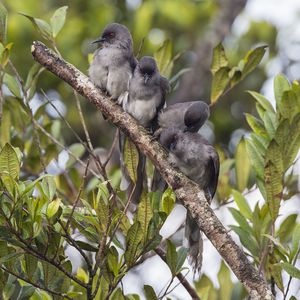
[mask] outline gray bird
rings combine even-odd
[[[166,95],[169,89],[169,82],[165,77],[161,76],[154,58],[147,56],[141,58],[135,69],[129,84],[128,94],[122,98],[122,103],[123,109],[135,118],[137,122],[148,129],[152,132],[157,128],[157,114],[165,104]],[[138,203],[143,188],[143,184],[145,177],[145,168],[146,158],[143,154],[139,152],[139,163],[137,169],[137,181],[134,185],[129,177],[124,164],[123,154],[125,141],[125,136],[120,133],[119,143],[121,158],[121,167],[122,173],[121,190],[127,190],[130,195],[134,187],[135,188],[132,200],[133,203]]]
[[[160,75],[156,62],[153,57],[145,56],[140,59],[140,60],[135,69],[132,77],[129,83],[128,97],[123,102],[123,106],[124,110],[133,116],[138,122],[140,124],[149,129],[153,129],[157,120],[157,114],[163,107],[165,105],[166,95],[169,89],[169,83],[167,79]]]
[[[158,123],[159,127],[163,129],[175,127],[183,131],[196,132],[202,127],[205,122],[209,117],[210,113],[209,106],[205,102],[201,101],[192,101],[188,102],[178,103],[168,106],[162,110],[160,112],[158,116]]]
[[[132,37],[128,29],[123,25],[117,23],[113,23],[106,26],[100,38],[92,43],[102,44],[102,47],[97,49],[94,54],[93,62],[91,64],[89,68],[89,76],[91,80],[96,86],[105,91],[110,95],[112,99],[117,100],[121,94],[125,92],[128,88],[129,79],[131,78],[133,71],[137,63],[137,61],[133,54],[133,44]]]
[[[186,102],[178,103],[168,106],[160,111],[158,118],[158,125],[159,129],[157,129],[154,135],[157,138],[164,129],[171,128],[175,128],[179,129],[183,131],[193,132],[197,132],[201,128],[205,122],[209,117],[210,113],[209,106],[205,102],[201,101],[192,101],[190,102]],[[163,192],[167,187],[166,183],[161,176],[159,172],[155,168],[152,181],[152,191],[159,191]]]
[[[160,142],[169,152],[169,156],[168,158],[170,163],[181,170],[185,175],[197,183],[201,189],[203,189],[210,203],[216,191],[217,187],[219,172],[219,158],[215,148],[211,145],[198,133],[184,132],[175,128],[169,128],[164,130],[163,130],[160,136]],[[188,242],[190,262],[194,270],[200,271],[202,264],[203,243],[200,230],[196,221],[192,217],[188,210],[187,212],[185,232],[185,236]]]

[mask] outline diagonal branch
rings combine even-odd
[[[238,278],[249,292],[251,299],[274,299],[270,290],[267,284],[262,278],[241,249],[233,240],[208,204],[204,194],[197,184],[190,180],[180,172],[175,170],[168,162],[166,153],[162,147],[157,141],[153,141],[152,138],[142,126],[138,125],[136,121],[119,106],[113,102],[98,89],[97,89],[87,77],[73,66],[60,58],[52,51],[40,42],[34,42],[31,49],[34,59],[54,74],[66,82],[80,94],[93,104],[104,114],[107,119],[123,131],[136,145],[153,163],[166,181],[173,189],[177,197],[190,212],[197,221],[199,226]]]

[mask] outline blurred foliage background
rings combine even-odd
[[[11,58],[19,68],[22,75],[26,74],[33,62],[29,53],[32,41],[39,38],[31,23],[18,12],[48,20],[58,6],[68,5],[67,21],[57,41],[58,47],[64,57],[86,74],[88,67],[88,54],[95,51],[90,42],[98,37],[106,24],[114,21],[123,23],[128,26],[133,35],[135,51],[137,54],[142,43],[142,49],[140,55],[153,55],[166,38],[170,38],[173,43],[173,54],[182,53],[173,68],[173,75],[183,68],[192,67],[196,69],[197,57],[197,48],[207,42],[207,37],[213,29],[215,20],[222,12],[222,5],[217,1],[193,1],[189,0],[141,1],[137,0],[123,1],[82,1],[78,0],[70,1],[60,1],[50,0],[37,2],[33,0],[21,1],[7,1],[3,2],[9,11],[8,30],[9,41],[14,42]],[[227,148],[237,128],[247,128],[243,112],[254,112],[254,103],[243,90],[260,90],[268,75],[266,68],[269,62],[279,55],[277,41],[277,30],[275,26],[264,21],[253,21],[249,20],[246,26],[239,22],[230,29],[231,23],[236,18],[232,15],[233,19],[228,21],[224,43],[227,54],[234,65],[250,48],[259,44],[267,44],[269,48],[269,53],[261,66],[249,77],[227,94],[221,102],[213,108],[211,120],[214,126],[215,141],[222,144]],[[78,122],[77,113],[71,88],[54,76],[41,75],[40,87],[53,99],[59,99],[63,101],[60,106],[74,129],[82,135],[82,128]],[[212,77],[209,71],[211,52],[205,53],[207,61],[201,71],[192,75],[202,81],[194,84],[193,91],[179,82],[169,97],[169,103],[173,101],[179,102],[200,99],[208,102]],[[93,142],[96,146],[108,144],[111,139],[113,129],[103,121],[99,113],[90,105],[83,101],[84,113],[88,118],[88,123]],[[242,9],[247,1],[224,1],[230,10],[230,5],[240,5]],[[67,132],[63,131],[68,144],[74,142],[73,138]],[[214,46],[220,41],[213,41]],[[235,148],[230,148],[232,154]],[[239,31],[239,27],[245,28]]]

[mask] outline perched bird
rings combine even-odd
[[[160,111],[158,118],[158,128],[155,132],[154,135],[157,139],[162,131],[163,130],[169,128],[175,128],[179,129],[183,131],[193,132],[197,132],[201,128],[205,122],[209,117],[210,113],[209,106],[205,102],[201,101],[192,101],[190,102],[186,102],[178,103],[168,106]],[[163,192],[167,187],[166,183],[161,176],[159,172],[155,168],[152,180],[152,184],[151,191],[159,191]]]
[[[169,128],[164,130],[163,130],[160,136],[160,142],[169,152],[169,156],[168,158],[170,163],[181,170],[185,175],[197,183],[200,188],[204,190],[210,202],[215,194],[217,187],[219,172],[219,158],[215,148],[211,145],[198,133],[184,132],[175,128]],[[187,213],[185,232],[185,236],[188,242],[190,262],[194,270],[200,270],[202,265],[202,259],[203,243],[200,230],[196,222],[192,217],[188,210]]]
[[[158,112],[165,106],[166,95],[169,89],[169,83],[167,79],[160,75],[155,59],[153,57],[145,56],[139,60],[132,77],[129,83],[128,96],[123,102],[123,106],[124,110],[133,116],[138,122],[140,124],[149,129],[156,127],[157,117]]]
[[[202,127],[205,122],[209,117],[210,113],[209,106],[205,102],[201,101],[192,101],[190,102],[177,103],[167,107],[160,111],[158,118],[158,124],[161,129],[172,128],[172,127],[177,128],[183,131],[196,132]]]
[[[128,95],[122,99],[122,103],[123,109],[135,118],[137,122],[148,129],[152,132],[157,128],[157,114],[165,104],[166,95],[169,89],[169,82],[165,77],[161,76],[158,69],[154,58],[147,56],[141,58],[135,69],[132,77],[129,83]],[[138,151],[139,155],[139,163],[137,169],[137,181],[134,185],[128,175],[124,163],[123,154],[125,141],[125,137],[121,132],[120,139],[121,167],[122,173],[121,189],[126,190],[131,194],[133,187],[135,187],[132,203],[137,203],[143,188],[143,182],[145,178],[145,167],[146,157]]]
[[[102,47],[97,49],[94,54],[93,60],[89,68],[89,76],[91,80],[95,85],[108,93],[112,99],[117,100],[121,94],[125,92],[128,88],[129,80],[137,63],[137,61],[133,54],[133,44],[132,37],[128,29],[123,25],[116,23],[112,23],[105,27],[100,38],[93,42],[102,44]]]

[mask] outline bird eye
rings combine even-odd
[[[115,37],[115,33],[114,32],[110,32],[112,33],[109,33],[110,38],[111,37]]]

